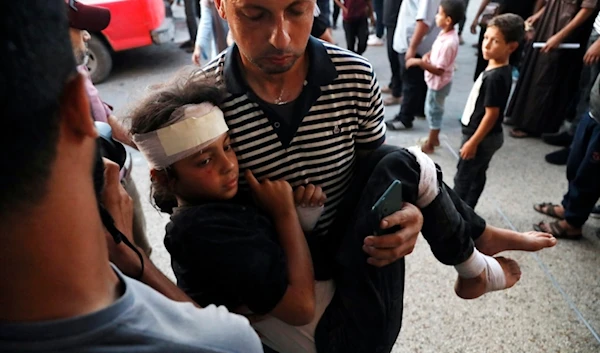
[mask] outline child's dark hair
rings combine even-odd
[[[465,18],[465,11],[466,11],[465,7],[464,0],[441,0],[440,6],[444,11],[445,14],[452,19],[452,24],[455,25],[460,22]]]
[[[499,15],[491,19],[488,24],[488,27],[496,27],[503,34],[504,38],[507,43],[511,42],[515,42],[520,43],[523,39],[525,34],[525,30],[524,21],[521,17],[515,14],[507,13],[509,14],[505,14]]]
[[[200,73],[180,74],[180,79],[164,86],[147,96],[130,114],[131,126],[130,133],[135,134],[141,134],[151,132],[170,125],[177,119],[179,114],[172,114],[176,111],[180,112],[182,107],[193,104],[208,103],[218,106],[223,98],[223,91],[214,80],[208,79],[204,74]],[[178,204],[175,196],[166,186],[153,179],[151,187],[151,198],[158,209],[163,212],[171,214],[173,209]],[[168,167],[165,171],[167,178],[175,178],[174,171]]]

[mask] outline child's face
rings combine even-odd
[[[442,7],[443,6],[439,6],[438,11],[435,17],[435,22],[438,27],[445,29],[452,25],[452,19],[447,15]]]
[[[175,177],[172,185],[174,193],[183,199],[191,203],[199,201],[216,200],[226,200],[230,199],[236,195],[238,188],[238,175],[239,171],[237,158],[230,144],[230,138],[226,132],[214,142],[201,151],[177,162],[171,165],[175,172]]]
[[[513,49],[513,45],[511,43],[507,43],[502,32],[496,27],[487,27],[483,40],[482,45],[482,53],[485,60],[507,60],[511,53]]]

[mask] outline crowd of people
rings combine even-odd
[[[600,78],[596,79],[600,45],[589,36],[598,11],[596,1],[548,1],[529,12],[516,12],[507,0],[482,22],[476,78],[461,118],[463,139],[453,189],[444,183],[442,171],[429,156],[439,144],[446,98],[450,93],[468,0],[334,0],[341,14],[348,49],[333,45],[331,1],[256,0],[203,0],[191,59],[199,67],[151,91],[131,112],[129,129],[114,116],[88,77],[84,66],[89,32],[105,29],[111,19],[108,10],[70,0],[8,2],[0,16],[0,95],[10,133],[3,141],[2,156],[11,169],[1,177],[0,210],[5,242],[0,254],[0,269],[5,279],[0,290],[0,351],[155,352],[391,352],[402,326],[405,257],[413,251],[418,235],[422,233],[437,260],[456,269],[455,293],[462,299],[475,299],[489,292],[509,289],[521,279],[517,261],[496,254],[508,250],[532,252],[555,246],[556,238],[577,239],[600,194]],[[557,222],[535,224],[536,231],[520,232],[493,227],[474,211],[485,185],[487,168],[504,141],[503,122],[516,125],[509,135],[518,138],[558,132],[563,120],[571,121],[567,171],[569,187],[560,206],[546,202],[533,206],[537,211],[558,218]],[[171,217],[163,237],[178,284],[172,282],[148,259],[152,249],[145,238],[144,217],[121,142],[139,150],[148,162],[155,205]],[[385,144],[386,131],[410,129],[419,115],[427,118],[430,131],[417,147],[404,148]],[[392,78],[387,88],[381,90],[372,65],[361,55],[369,45],[382,45],[386,40]],[[403,200],[394,200],[381,218],[370,212],[389,186],[400,181]],[[394,119],[384,122],[384,105],[402,104]],[[580,43],[579,50],[559,50],[561,43]],[[489,5],[483,0],[471,30]],[[536,99],[521,92],[540,89]],[[582,114],[577,119],[566,117],[571,110]],[[534,49],[529,41],[543,42],[541,49]],[[517,71],[519,77],[511,97],[511,87]],[[369,39],[369,22],[377,28]],[[557,65],[570,65],[568,70],[557,70]],[[529,114],[533,102],[541,108]]]

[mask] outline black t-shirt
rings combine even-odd
[[[493,128],[490,133],[502,133],[502,122],[504,117],[504,113],[510,93],[512,82],[512,70],[511,66],[507,65],[497,68],[484,71],[475,82],[468,99],[461,121],[463,125],[462,133],[470,135],[474,134],[481,122],[485,114],[485,107],[498,107],[500,113]]]
[[[173,269],[177,279],[177,283],[194,301],[203,306],[210,304],[224,305],[231,310],[244,305],[257,314],[268,313],[274,308],[284,295],[288,285],[286,259],[283,250],[278,242],[274,227],[270,219],[254,206],[246,196],[242,196],[238,194],[234,200],[226,202],[218,202],[176,209],[166,227],[165,245],[171,256]]]

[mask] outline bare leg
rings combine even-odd
[[[499,228],[487,225],[483,233],[479,238],[475,240],[475,245],[478,250],[487,255],[492,256],[500,252],[509,250],[536,251],[546,248],[555,246],[557,241],[551,234],[533,231],[521,233],[506,229]]]

